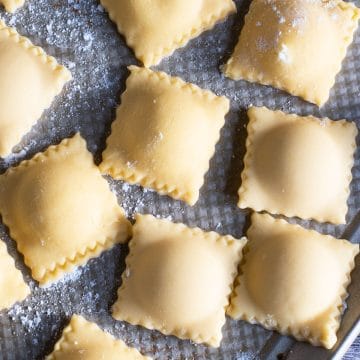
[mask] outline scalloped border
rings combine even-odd
[[[46,360],[56,360],[57,356],[58,355],[63,353],[63,347],[65,343],[70,343],[69,336],[71,334],[76,334],[77,332],[74,328],[74,323],[77,326],[83,328],[80,330],[87,332],[91,331],[95,334],[101,335],[112,341],[114,346],[119,347],[119,349],[115,349],[120,360],[120,355],[128,354],[132,356],[137,355],[137,359],[152,360],[151,358],[143,355],[139,352],[136,348],[130,347],[124,342],[120,339],[116,338],[108,332],[102,329],[95,323],[87,320],[81,315],[74,314],[71,318],[69,323],[63,330],[61,338],[57,341],[51,354],[46,357]],[[117,351],[120,350],[121,352]]]
[[[0,4],[2,4],[6,11],[10,13],[14,13],[17,9],[23,6],[25,2],[25,0],[7,0],[10,1],[9,3],[5,2],[1,0],[0,0]]]
[[[351,282],[351,278],[350,274],[355,267],[355,259],[360,251],[359,244],[357,249],[354,248],[352,261],[350,261],[344,275],[344,279],[343,284],[339,290],[339,295],[333,305],[333,309],[329,314],[329,318],[328,322],[325,326],[329,332],[330,337],[327,341],[321,339],[321,334],[316,334],[309,329],[302,329],[295,326],[281,326],[276,320],[276,325],[272,326],[266,323],[266,319],[259,318],[256,316],[250,317],[244,312],[239,312],[234,318],[232,312],[240,309],[234,305],[235,301],[239,296],[238,289],[242,277],[244,273],[243,269],[247,259],[247,255],[251,250],[251,238],[246,247],[243,258],[236,281],[234,290],[231,296],[231,302],[227,314],[232,318],[238,320],[244,320],[252,324],[258,324],[268,330],[274,330],[283,335],[292,335],[296,340],[309,342],[315,346],[322,346],[330,350],[334,345],[337,338],[336,333],[340,326],[343,303],[348,296],[347,289],[348,286]],[[282,227],[284,224],[287,228],[289,226],[295,229],[300,229],[320,236],[325,240],[329,242],[338,241],[349,243],[349,240],[333,238],[333,236],[322,234],[314,230],[304,228],[297,224],[291,224],[283,219],[278,219],[266,214],[252,213],[251,226],[253,229],[259,225],[253,220],[255,216],[260,216],[265,217],[270,220],[275,224],[279,223]],[[331,330],[333,333],[334,337],[331,337]]]
[[[9,278],[11,277],[12,282],[17,283],[17,293],[15,297],[11,297],[4,291],[0,297],[4,297],[10,304],[4,307],[0,307],[0,311],[11,308],[16,303],[24,301],[31,293],[30,288],[24,280],[22,274],[20,270],[16,268],[15,262],[8,252],[6,244],[0,239],[0,270],[10,270],[5,272],[1,271],[2,276]],[[7,268],[9,264],[10,268]]]
[[[30,51],[31,54],[38,57],[42,63],[48,66],[54,72],[58,72],[59,74],[58,83],[55,87],[56,96],[60,93],[62,89],[66,82],[70,81],[72,78],[70,71],[64,66],[59,64],[54,57],[47,55],[41,47],[33,45],[33,43],[27,38],[22,36],[13,28],[9,27],[0,19],[0,31],[5,31],[8,38],[13,39],[15,43],[17,43],[26,50]]]
[[[126,275],[128,271],[132,269],[132,261],[137,244],[135,241],[136,231],[136,224],[139,217],[148,219],[158,226],[167,226],[171,225],[177,233],[185,233],[185,236],[194,237],[200,237],[206,241],[216,242],[220,243],[225,247],[231,247],[236,243],[240,246],[237,250],[237,259],[233,265],[233,269],[230,276],[233,280],[228,285],[228,292],[225,296],[224,302],[222,306],[222,310],[224,314],[223,322],[219,324],[220,329],[224,326],[226,319],[225,315],[230,302],[230,297],[234,289],[234,281],[238,273],[238,267],[243,256],[243,249],[247,242],[247,238],[236,239],[229,235],[221,235],[213,231],[205,231],[197,227],[191,228],[182,223],[176,223],[163,219],[158,219],[151,215],[136,214],[136,221],[134,228],[133,237],[129,243],[129,254],[125,259],[126,268],[122,275],[122,283],[117,292],[118,298],[111,308],[112,316],[117,320],[125,321],[133,325],[139,325],[151,330],[156,330],[166,335],[172,335],[184,340],[191,340],[199,344],[204,343],[213,347],[219,347],[222,338],[215,335],[207,339],[203,337],[201,333],[195,333],[188,329],[177,327],[170,329],[166,327],[161,323],[154,321],[143,319],[135,319],[131,317],[113,315],[115,311],[124,315],[123,311],[119,310],[120,304],[122,297],[122,292],[126,287],[128,279]]]
[[[44,93],[43,97],[49,105],[34,112],[34,119],[32,125],[34,125],[40,118],[45,110],[51,106],[56,96],[60,94],[66,83],[72,79],[70,71],[65,67],[57,62],[55,58],[46,54],[44,50],[40,47],[33,45],[29,39],[20,35],[14,28],[8,27],[0,18],[0,32],[4,32],[8,39],[15,42],[22,48],[27,51],[33,56],[38,58],[41,64],[45,65],[52,72],[56,74],[56,81],[52,82],[53,91],[48,93]],[[26,127],[23,134],[19,134],[18,142],[25,133],[31,129]],[[0,155],[4,156],[11,153],[11,148]],[[16,146],[15,142],[12,146]]]
[[[347,201],[350,194],[350,186],[352,179],[352,170],[355,161],[354,157],[357,146],[356,145],[356,139],[358,132],[356,123],[345,120],[339,120],[335,121],[328,118],[318,118],[311,115],[305,116],[301,116],[294,114],[290,114],[277,110],[272,110],[265,107],[250,107],[248,110],[249,123],[247,128],[248,132],[248,136],[246,142],[246,153],[244,159],[244,168],[241,175],[241,185],[238,191],[239,200],[238,203],[238,207],[242,209],[250,208],[258,212],[265,211],[274,215],[283,215],[287,217],[297,217],[306,220],[315,220],[319,222],[329,222],[335,224],[341,224],[338,220],[325,218],[319,215],[317,216],[302,217],[295,213],[291,213],[280,208],[275,209],[259,206],[248,207],[246,197],[247,197],[249,176],[248,175],[248,169],[252,168],[253,148],[253,138],[256,131],[255,124],[262,121],[257,115],[253,114],[254,109],[265,109],[274,113],[284,115],[290,120],[304,123],[311,122],[319,123],[320,122],[326,122],[328,126],[332,126],[343,127],[352,126],[354,130],[353,140],[351,144],[351,150],[348,159],[348,170],[347,174],[344,174],[344,191],[343,198],[344,206],[340,209],[344,214],[346,216],[348,209]]]
[[[76,267],[83,265],[89,260],[97,256],[102,252],[109,249],[115,244],[125,242],[129,238],[131,231],[131,226],[125,216],[125,212],[118,204],[115,195],[113,194],[114,200],[113,211],[119,213],[118,220],[124,223],[124,229],[112,235],[101,240],[94,241],[86,246],[84,246],[80,249],[76,250],[73,254],[63,258],[56,262],[49,268],[39,266],[38,271],[44,274],[40,277],[31,276],[40,283],[40,287],[51,285],[51,283],[59,279],[65,274],[71,271]],[[84,155],[90,157],[94,168],[98,176],[102,177],[97,167],[93,162],[92,156],[88,151],[86,147],[86,142],[78,132],[71,138],[67,138],[63,140],[57,145],[51,145],[43,152],[36,153],[30,160],[24,160],[17,166],[9,168],[1,177],[6,177],[17,172],[21,173],[22,169],[32,166],[32,164],[41,161],[45,161],[50,157],[67,148],[70,142],[75,141],[83,142],[84,148]],[[3,215],[0,210],[3,222],[8,227],[10,237],[15,241],[19,252],[24,255],[24,263],[33,271],[34,267],[29,264],[21,243],[16,240],[19,238],[16,226],[9,217]]]
[[[175,199],[182,200],[193,206],[198,200],[200,189],[195,190],[191,189],[189,190],[181,189],[176,185],[172,185],[165,183],[163,183],[154,177],[150,177],[149,174],[141,175],[137,172],[127,168],[122,168],[116,169],[114,165],[110,164],[103,156],[103,160],[99,166],[102,173],[111,175],[115,179],[123,180],[131,184],[138,184],[146,188],[155,189],[160,195],[168,195]],[[127,68],[132,72],[130,76],[138,74],[145,77],[149,80],[159,81],[164,81],[170,86],[176,87],[181,91],[189,91],[195,96],[199,96],[207,99],[210,103],[215,102],[217,106],[222,106],[224,113],[224,124],[225,122],[225,117],[229,110],[230,100],[223,96],[218,96],[211,91],[202,89],[194,84],[188,83],[177,77],[172,77],[163,72],[155,72],[147,68],[139,67],[132,65]],[[103,153],[104,154],[110,145],[110,138],[114,131],[114,125],[118,119],[117,115],[111,127],[111,132],[106,141],[106,147]],[[214,154],[215,152],[215,147],[220,138],[221,128],[218,137],[214,145]],[[128,77],[127,84],[127,88],[130,86],[128,81],[130,77]],[[122,96],[123,97],[126,92],[125,90]],[[209,167],[210,165],[211,157],[209,160]]]
[[[244,80],[253,83],[258,83],[262,85],[269,86],[285,91],[291,95],[299,97],[320,107],[324,105],[329,99],[331,90],[335,84],[337,75],[341,72],[343,62],[346,57],[348,47],[353,41],[354,35],[357,28],[360,17],[360,9],[356,7],[353,3],[347,3],[340,0],[336,6],[343,11],[353,10],[352,22],[349,25],[347,36],[344,37],[343,46],[339,51],[341,60],[337,68],[332,76],[333,80],[328,92],[328,96],[326,100],[323,100],[316,96],[309,96],[307,89],[296,90],[296,88],[290,89],[289,87],[283,86],[280,80],[266,77],[261,73],[256,73],[248,71],[242,68],[238,70],[236,74],[231,70],[231,66],[235,60],[233,54],[223,68],[223,72],[227,78],[235,80]],[[251,11],[251,7],[245,18],[245,23]]]
[[[216,23],[223,21],[229,15],[237,11],[235,4],[232,0],[221,0],[224,2],[223,6],[217,12],[209,14],[207,18],[203,18],[199,16],[197,25],[196,22],[193,27],[183,34],[174,36],[174,39],[170,43],[165,45],[156,52],[148,53],[143,53],[137,49],[136,41],[130,41],[121,24],[121,21],[115,12],[111,8],[111,0],[100,0],[101,4],[107,11],[111,20],[116,24],[119,33],[123,34],[127,44],[131,48],[132,48],[137,58],[141,60],[145,67],[156,66],[165,57],[170,56],[176,49],[183,47],[192,39],[198,36],[202,33],[214,27]]]

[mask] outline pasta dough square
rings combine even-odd
[[[96,324],[86,320],[81,316],[77,315],[73,315],[68,326],[64,330],[62,336],[55,346],[54,350],[47,358],[47,360],[75,360],[79,359],[94,360],[104,359],[109,360],[114,360],[118,359],[125,360],[151,360],[151,358],[146,356],[141,355],[139,351],[134,348],[128,347],[125,343],[99,328]]]
[[[169,195],[174,198],[183,200],[192,205],[196,202],[199,196],[199,191],[204,181],[204,176],[209,167],[209,162],[214,153],[216,144],[220,135],[220,130],[224,124],[224,117],[229,109],[229,100],[185,82],[178,78],[171,77],[161,72],[154,72],[148,69],[130,66],[131,73],[127,81],[127,88],[121,99],[121,104],[117,110],[116,119],[112,126],[112,133],[107,140],[107,147],[103,154],[103,161],[100,166],[101,171],[115,178],[154,189],[161,194]]]
[[[288,92],[320,106],[328,100],[330,91],[334,84],[336,75],[341,69],[342,62],[346,55],[347,47],[351,44],[360,16],[360,10],[351,3],[337,0],[332,1],[310,0],[301,1],[297,0],[254,0],[251,5],[236,47],[234,53],[225,67],[225,75],[236,80],[241,79],[266,85],[270,85]]]
[[[118,299],[112,308],[114,319],[123,320],[135,325],[141,325],[149,329],[155,329],[167,335],[174,335],[182,339],[190,339],[197,343],[205,343],[215,347],[219,347],[222,336],[221,329],[225,322],[225,311],[228,305],[228,300],[242,255],[242,249],[246,242],[245,239],[237,240],[230,236],[222,236],[214,232],[206,232],[198,228],[189,228],[182,224],[177,224],[164,220],[160,220],[148,215],[137,215],[133,231],[133,237],[130,243],[130,253],[126,260],[127,266],[123,274],[122,284],[118,291]]]
[[[77,133],[73,138],[64,140],[58,145],[49,147],[45,152],[36,154],[31,160],[21,162],[19,166],[11,168],[4,174],[0,176],[0,212],[4,222],[9,228],[11,237],[16,241],[18,249],[24,256],[25,263],[31,269],[32,275],[42,286],[58,279],[75,267],[86,263],[89,259],[97,256],[103,251],[110,248],[116,243],[125,242],[129,236],[130,224],[126,219],[122,208],[118,205],[116,197],[110,190],[106,181],[101,175],[93,161],[92,154],[87,151],[85,141]]]
[[[20,141],[22,136],[30,129],[41,116],[44,110],[50,106],[55,96],[59,94],[66,82],[71,79],[71,74],[66,68],[58,64],[54,58],[49,56],[39,47],[34,46],[29,40],[21,36],[13,29],[8,27],[0,20],[0,156],[3,157],[9,154],[12,148]]]
[[[129,47],[133,49],[137,58],[147,67],[158,64],[162,58],[170,55],[178,48],[185,46],[188,41],[196,37],[205,31],[210,29],[218,22],[223,20],[230,14],[236,12],[236,6],[232,0],[169,0],[165,1],[159,0],[148,2],[141,0],[127,1],[129,0],[100,0],[101,3],[108,12],[110,17],[116,24],[120,33],[123,34]]]
[[[242,182],[239,192],[239,208],[251,208],[259,212],[265,210],[273,214],[281,214],[291,217],[296,216],[306,219],[314,219],[321,222],[330,222],[336,224],[346,223],[347,201],[350,192],[349,187],[352,177],[351,171],[354,161],[354,154],[356,147],[355,139],[358,131],[355,124],[344,120],[334,121],[326,118],[318,119],[311,116],[303,117],[278,111],[272,111],[266,108],[259,108],[253,107],[248,110],[249,117],[247,146],[247,150],[244,161],[245,167],[242,174]]]
[[[343,302],[347,296],[347,286],[351,283],[350,274],[355,265],[354,258],[359,252],[359,244],[353,244],[346,240],[341,240],[310,230],[305,229],[297,225],[291,225],[283,220],[273,218],[269,215],[263,215],[254,213],[252,217],[252,223],[247,235],[249,240],[235,290],[232,297],[228,313],[233,318],[260,324],[266,328],[276,330],[283,334],[294,336],[297,340],[305,340],[316,346],[320,345],[329,349],[333,347],[337,340],[336,333],[340,325]]]
[[[24,281],[21,273],[15,266],[13,258],[8,254],[6,246],[4,242],[0,240],[0,289],[4,289],[0,293],[0,311],[9,308],[17,302],[23,301],[30,293],[30,289]]]
[[[12,13],[14,12],[19,8],[24,5],[25,1],[26,0],[0,0],[0,4],[1,4],[4,6],[5,10]]]

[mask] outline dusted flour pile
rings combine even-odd
[[[237,0],[238,14],[192,41],[186,47],[175,52],[173,56],[165,60],[156,68],[231,98],[231,110],[228,116],[203,186],[198,203],[193,208],[148,190],[106,178],[130,219],[136,212],[149,213],[161,217],[240,238],[247,227],[247,213],[236,206],[245,146],[247,118],[244,111],[250,104],[275,108],[289,112],[355,120],[360,124],[360,46],[360,36],[358,32],[329,101],[320,111],[317,107],[272,88],[224,78],[218,68],[227,61],[235,45],[250,1]],[[96,162],[99,163],[120,96],[125,87],[125,80],[128,74],[127,65],[139,64],[97,0],[27,0],[25,6],[12,16],[0,10],[0,18],[26,36],[67,67],[73,73],[73,79],[37,124],[24,138],[14,154],[0,162],[1,170],[16,164],[77,131],[87,140],[89,150],[94,153]],[[28,360],[42,358],[49,353],[73,313],[82,314],[128,344],[157,359],[253,359],[271,333],[259,327],[228,320],[223,329],[224,340],[219,350],[205,347],[113,320],[108,310],[115,301],[128,250],[126,245],[118,245],[45,290],[36,287],[7,233],[3,226],[0,234],[4,239],[33,291],[32,296],[22,304],[0,314],[0,359]],[[356,155],[348,217],[348,223],[360,207],[360,151]],[[345,227],[301,221],[303,225],[338,237]],[[284,46],[279,54],[283,61],[292,61],[289,52]],[[300,15],[293,26],[301,26],[302,19]]]

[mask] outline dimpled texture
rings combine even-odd
[[[248,212],[237,209],[238,193],[245,149],[247,116],[244,110],[252,104],[304,115],[325,116],[335,119],[345,118],[360,123],[360,99],[358,90],[360,85],[360,32],[358,31],[332,92],[331,98],[321,110],[309,103],[271,87],[227,79],[219,72],[219,65],[225,62],[233,50],[250,2],[246,0],[235,0],[238,10],[237,15],[229,16],[226,21],[205,32],[169,57],[163,60],[157,69],[182,78],[187,81],[231,99],[231,109],[229,113],[197,203],[191,207],[184,203],[145,189],[109,179],[110,184],[120,203],[131,218],[136,212],[149,213],[176,221],[240,238],[247,227]],[[14,15],[7,14],[0,8],[1,17],[11,24],[71,70],[74,78],[64,93],[64,100],[44,113],[43,118],[23,139],[19,150],[26,149],[4,163],[0,162],[1,171],[79,130],[87,142],[89,149],[99,161],[105,145],[105,135],[109,134],[111,122],[128,74],[126,66],[137,63],[134,56],[97,0],[59,2],[58,0],[28,0],[23,8]],[[177,359],[184,357],[200,360],[229,358],[234,359],[253,359],[273,332],[243,321],[227,320],[222,330],[223,338],[220,348],[211,348],[126,323],[114,321],[109,314],[109,306],[114,300],[114,284],[120,285],[120,273],[124,270],[128,247],[120,245],[89,262],[71,277],[48,289],[39,289],[21,306],[16,307],[18,315],[14,316],[3,312],[0,320],[1,346],[2,353],[11,355],[16,358],[33,359],[43,358],[60,334],[71,313],[81,313],[92,319],[128,344],[157,359]],[[347,222],[351,222],[360,206],[360,167],[358,151],[356,156]],[[340,238],[346,226],[294,219],[297,223]],[[14,244],[3,227],[0,233],[21,270],[23,262],[14,249]],[[345,358],[351,360],[359,353],[359,338]],[[24,315],[36,326],[30,328],[22,319]],[[355,5],[360,6],[360,0],[354,0]],[[14,330],[18,336],[11,335]]]

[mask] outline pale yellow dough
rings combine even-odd
[[[246,242],[245,239],[237,240],[230,236],[222,236],[214,232],[206,232],[198,228],[189,228],[182,224],[177,224],[164,220],[160,220],[148,215],[137,215],[133,231],[133,237],[130,243],[130,253],[126,260],[127,267],[123,274],[123,282],[118,292],[118,299],[112,308],[114,319],[123,320],[135,325],[141,325],[149,329],[156,329],[167,335],[174,335],[182,339],[190,339],[197,343],[205,343],[211,346],[219,347],[222,336],[221,329],[225,322],[225,311],[228,305],[228,298],[232,290],[234,279],[237,273],[237,268],[242,256],[242,249]]]
[[[5,10],[12,13],[14,12],[19,8],[24,5],[25,1],[26,0],[0,0],[0,4],[1,4],[4,6]]]
[[[130,66],[131,73],[126,83],[127,89],[123,95],[112,128],[112,133],[107,140],[107,147],[103,154],[103,161],[100,166],[101,171],[117,179],[155,189],[161,194],[167,194],[174,198],[183,200],[192,205],[196,202],[199,196],[199,191],[204,181],[204,176],[209,166],[209,162],[214,153],[216,144],[220,135],[220,130],[224,124],[224,118],[229,109],[229,100],[185,82],[178,78],[171,77],[161,72],[154,72],[148,69]]]
[[[349,187],[352,177],[351,171],[354,161],[353,157],[356,147],[355,139],[358,131],[355,124],[344,120],[334,121],[327,119],[318,119],[311,116],[302,117],[268,109],[252,107],[248,112],[249,117],[247,147],[247,151],[244,161],[245,165],[242,175],[242,182],[239,192],[239,208],[251,208],[257,211],[265,210],[274,214],[281,214],[291,217],[296,216],[306,219],[313,219],[323,222],[329,222],[337,224],[344,223],[347,210],[347,199],[349,195]]]
[[[20,141],[22,136],[30,129],[41,116],[43,111],[50,106],[55,96],[60,93],[65,83],[71,79],[71,74],[66,68],[58,64],[54,58],[46,55],[42,49],[33,45],[29,40],[21,36],[13,29],[8,27],[0,20],[0,156],[3,157],[9,154],[14,146]]]
[[[233,0],[154,0],[150,1],[138,0],[100,0],[101,3],[109,13],[110,18],[115,22],[120,33],[124,35],[127,43],[134,51],[137,58],[141,60],[146,67],[158,64],[162,58],[170,55],[178,48],[185,46],[188,41],[205,31],[212,28],[217,22],[223,20],[230,14],[236,12],[236,8]]]
[[[13,258],[8,254],[6,246],[4,242],[0,240],[0,289],[2,289],[0,292],[0,311],[4,309],[10,308],[14,303],[22,301],[30,294],[30,289],[24,281],[21,273],[15,266]]]
[[[78,133],[73,138],[63,140],[59,145],[51,146],[43,153],[39,153],[30,160],[21,162],[19,166],[9,169],[5,174],[0,176],[0,210],[4,223],[9,227],[11,236],[17,243],[18,250],[23,254],[26,265],[31,269],[33,278],[37,280],[42,286],[58,279],[75,267],[83,264],[88,260],[99,255],[102,251],[110,248],[116,243],[125,242],[129,236],[130,226],[124,215],[123,209],[118,205],[116,197],[110,190],[106,181],[101,175],[98,168],[94,165],[92,155],[87,151],[85,142]]]
[[[342,62],[346,55],[347,47],[352,41],[360,16],[360,10],[351,3],[333,0],[329,1],[313,0],[254,0],[245,19],[245,25],[241,32],[239,41],[232,56],[225,67],[225,75],[236,80],[242,79],[276,87],[318,105],[323,105],[329,98],[330,90],[334,84],[336,75],[341,69]]]
[[[305,340],[315,345],[320,345],[331,349],[337,340],[336,333],[340,324],[343,302],[347,296],[346,289],[350,282],[350,273],[354,267],[354,259],[359,251],[359,244],[353,244],[346,240],[341,240],[305,229],[297,225],[291,225],[283,220],[277,220],[268,215],[255,214],[252,217],[252,223],[247,235],[249,240],[244,259],[237,282],[239,284],[234,291],[228,313],[232,318],[245,320],[251,323],[258,323],[269,329],[274,329],[283,334],[289,334],[300,340]]]
[[[128,347],[125,343],[99,328],[96,324],[86,320],[81,316],[77,315],[73,315],[68,326],[64,330],[62,336],[55,346],[54,350],[47,358],[47,360],[134,360],[151,360],[151,358],[146,356],[141,355],[139,351],[134,348]]]

